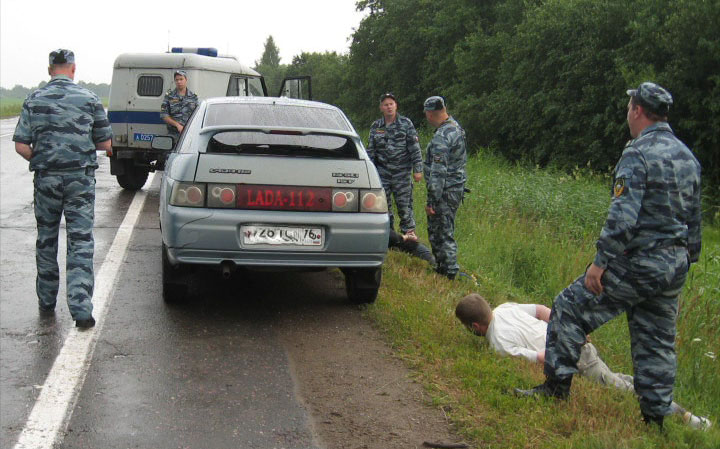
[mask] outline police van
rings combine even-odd
[[[130,53],[118,55],[114,63],[108,110],[108,117],[113,130],[112,151],[110,155],[111,174],[116,176],[119,184],[125,189],[134,190],[140,189],[146,182],[149,172],[163,169],[167,152],[153,149],[151,143],[155,136],[168,136],[166,124],[160,117],[160,109],[165,93],[174,88],[174,72],[180,68],[187,73],[187,88],[198,95],[199,99],[222,96],[268,96],[263,75],[240,63],[234,56],[219,56],[215,48],[173,48],[170,53]],[[296,98],[311,99],[310,77],[301,76],[284,80],[279,94]]]

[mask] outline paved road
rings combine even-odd
[[[284,325],[279,313],[286,299],[303,291],[322,291],[321,301],[345,301],[342,289],[333,285],[333,273],[319,273],[312,276],[261,274],[223,282],[218,277],[197,276],[192,285],[201,298],[183,306],[166,307],[160,297],[160,236],[157,216],[159,175],[144,188],[148,195],[132,233],[124,260],[115,274],[116,282],[102,327],[96,328],[97,343],[84,381],[64,420],[56,448],[319,448],[304,408],[300,405],[285,349],[276,331]],[[74,334],[62,284],[55,319],[43,320],[37,317],[34,252],[35,224],[32,207],[32,176],[10,142],[15,120],[0,120],[0,408],[0,447],[12,448],[20,436],[54,362],[69,335]],[[121,190],[110,173],[107,157],[99,154],[100,168],[97,173],[95,266],[97,275],[135,195]],[[64,227],[60,248],[61,279],[64,279]],[[50,441],[38,447],[53,447]]]

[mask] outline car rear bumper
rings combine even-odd
[[[180,263],[211,265],[218,265],[224,262],[232,262],[238,265],[276,267],[380,267],[384,261],[387,250],[389,231],[388,214],[350,213],[255,211],[228,209],[198,209],[183,207],[167,206],[166,210],[160,212],[163,240],[168,248],[168,257],[172,265]],[[323,245],[316,247],[289,246],[285,247],[260,247],[243,245],[241,230],[242,225],[272,225],[318,227],[324,229],[325,237]]]

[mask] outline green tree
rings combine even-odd
[[[280,64],[281,59],[279,53],[279,49],[276,45],[271,34],[266,40],[263,53],[259,61],[255,61],[255,65],[254,69],[264,76],[267,87],[270,95],[277,95],[282,80],[285,76],[286,67]]]

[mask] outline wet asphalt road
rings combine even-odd
[[[247,274],[226,282],[209,272],[193,277],[192,287],[198,298],[184,305],[167,307],[161,299],[160,236],[157,213],[160,173],[145,186],[148,195],[119,272],[116,287],[83,385],[58,448],[318,448],[308,416],[299,401],[285,349],[276,335],[283,324],[283,313],[295,299],[312,305],[313,301],[344,303],[345,297],[332,272],[310,274]],[[60,247],[61,287],[55,319],[38,319],[35,291],[35,222],[32,207],[32,175],[27,170],[27,163],[15,153],[11,138],[16,120],[1,120],[0,125],[0,383],[0,448],[10,448],[15,444],[57,354],[73,324],[65,304],[64,273],[65,240],[62,227]],[[100,168],[96,175],[95,269],[97,274],[134,194],[122,190],[110,174],[108,158],[99,153]]]

